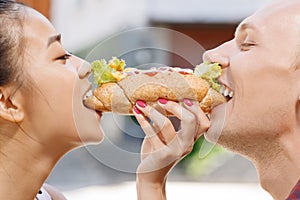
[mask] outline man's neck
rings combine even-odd
[[[279,143],[281,146],[281,151],[276,153],[278,154],[267,160],[266,159],[262,160],[257,159],[254,162],[258,171],[260,182],[262,187],[272,195],[274,199],[286,199],[300,178],[300,151],[299,146],[300,142],[298,137],[294,137],[297,135],[290,134],[281,139]]]
[[[277,200],[286,199],[297,182],[299,178],[299,176],[295,176],[295,174],[299,174],[299,170],[297,167],[293,166],[285,166],[276,162],[272,164],[272,162],[268,163],[270,164],[269,168],[264,164],[258,164],[256,165],[258,172],[259,177],[261,186],[272,195],[274,199],[279,199]],[[287,164],[292,164],[287,161],[281,160]]]

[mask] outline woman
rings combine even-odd
[[[84,61],[70,54],[62,47],[60,35],[46,18],[33,9],[10,0],[0,0],[0,125],[1,129],[0,140],[0,199],[20,200],[47,199],[57,200],[65,199],[62,195],[52,188],[43,184],[55,165],[64,154],[73,149],[87,143],[97,143],[102,140],[103,134],[99,124],[102,115],[88,109],[83,104],[84,95],[92,88],[87,78],[91,71],[90,65]],[[206,129],[207,124],[202,128],[198,127],[195,118],[200,119],[204,118],[208,121],[205,116],[193,102],[187,100],[183,106],[161,99],[160,104],[167,110],[182,119],[182,127],[188,126],[178,136],[173,129],[170,122],[166,120],[166,127],[161,120],[163,116],[140,101],[135,109],[137,118],[142,125],[147,135],[143,145],[143,160],[139,168],[138,185],[140,197],[155,199],[156,193],[162,193],[156,190],[157,186],[165,176],[167,171],[184,155],[189,151],[198,133]],[[154,125],[162,135],[156,136],[149,127],[153,125],[146,122],[140,110],[144,112],[146,116],[152,113]],[[186,115],[183,119],[182,114]]]
[[[87,79],[91,69],[89,64],[65,51],[60,42],[60,37],[48,20],[35,10],[14,2],[0,0],[0,61],[1,65],[0,74],[0,124],[1,128],[0,141],[0,159],[1,163],[0,172],[0,199],[34,199],[40,188],[58,160],[68,151],[87,142],[101,142],[103,135],[99,123],[100,116],[96,117],[96,113],[85,108],[82,102],[83,97],[90,88],[90,84]],[[51,194],[56,200],[56,194]]]

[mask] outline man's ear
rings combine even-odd
[[[13,90],[12,86],[6,86],[4,87],[0,87],[0,117],[6,120],[13,122],[21,122],[24,118],[24,111],[22,105],[22,98],[21,93],[17,91],[15,93]]]

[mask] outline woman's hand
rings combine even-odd
[[[166,198],[165,191],[165,186],[167,175],[172,168],[185,156],[190,153],[196,140],[209,128],[210,124],[209,120],[200,108],[199,103],[186,99],[185,99],[183,103],[177,103],[163,99],[159,99],[158,104],[162,107],[163,111],[171,113],[181,121],[180,130],[176,132],[174,127],[169,119],[159,111],[141,101],[137,101],[137,105],[134,108],[134,113],[137,120],[146,134],[141,151],[141,162],[138,168],[137,175],[137,179],[138,199],[155,199],[157,200]]]

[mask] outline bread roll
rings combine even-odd
[[[188,74],[180,72],[165,70],[167,71],[155,71],[155,73],[143,73],[133,74],[115,83],[106,83],[95,89],[92,96],[89,96],[84,102],[85,105],[93,109],[104,112],[110,112],[127,115],[132,114],[132,109],[137,100],[142,100],[148,104],[157,108],[157,100],[160,98],[164,98],[173,101],[179,102],[184,100],[185,98],[198,101],[201,108],[204,112],[210,112],[212,108],[222,103],[226,102],[226,98],[221,94],[211,88],[209,83],[205,80],[192,74]]]

